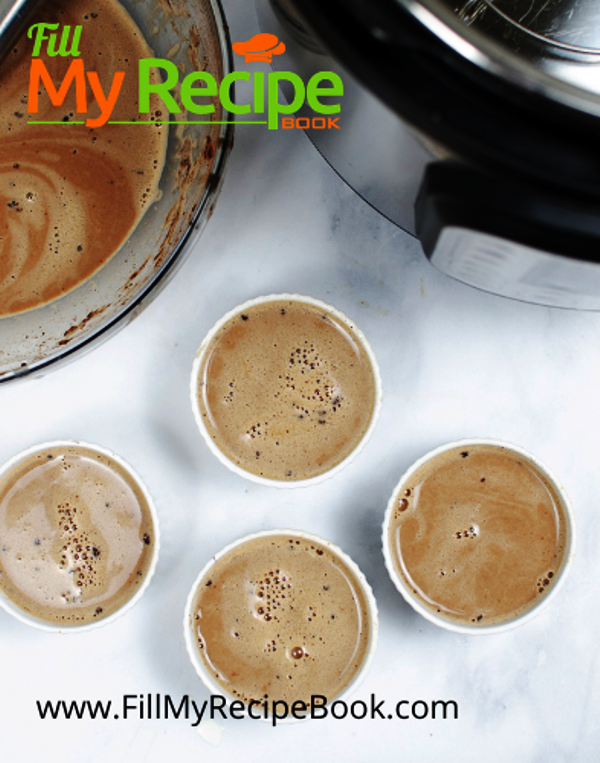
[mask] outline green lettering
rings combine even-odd
[[[263,72],[255,72],[253,76],[254,94],[254,112],[258,114],[264,113],[265,109],[265,81]]]
[[[175,64],[165,59],[151,58],[139,59],[139,109],[140,113],[145,113],[150,111],[150,95],[155,92],[162,100],[166,109],[171,113],[180,113],[181,109],[169,91],[176,86],[179,80],[179,72]],[[150,82],[150,72],[152,68],[162,69],[166,71],[166,81],[162,82]]]
[[[224,108],[231,113],[240,115],[250,113],[251,109],[250,104],[238,105],[232,101],[230,94],[232,83],[236,80],[240,80],[249,81],[251,75],[247,72],[232,72],[225,77],[221,84],[219,92],[221,102]]]
[[[341,78],[334,72],[321,71],[312,76],[309,81],[306,88],[306,94],[307,102],[311,109],[320,114],[330,114],[339,113],[341,107],[339,103],[327,105],[320,102],[319,98],[325,96],[342,96],[344,93],[344,87]],[[332,84],[327,87],[320,87],[319,85],[323,80],[327,80]]]
[[[70,25],[65,25],[62,31],[58,48],[56,48],[56,42],[58,35],[54,34],[50,35],[47,50],[48,56],[53,57],[57,55],[64,57],[71,56],[76,57],[80,55],[78,48],[78,44],[81,36],[82,26],[79,25],[75,27],[72,46],[70,50],[68,48],[69,37],[71,29]]]
[[[51,24],[47,23],[37,23],[28,28],[27,36],[31,39],[35,33],[34,47],[33,48],[32,57],[37,58],[40,54],[41,45],[44,40],[48,41],[53,35],[47,36],[45,33],[46,30],[56,30],[60,27],[58,23]]]
[[[65,52],[60,55],[70,55],[76,57],[80,55],[80,52],[78,47],[81,36],[82,30],[82,25],[77,25],[74,29],[72,45],[70,51],[65,48]],[[63,43],[64,41],[64,33],[63,35]],[[61,46],[63,44],[61,41]]]
[[[271,72],[268,76],[268,129],[278,129],[278,120],[279,114],[291,114],[296,112],[303,105],[305,97],[305,86],[300,76],[292,72],[281,71],[283,72]],[[286,81],[290,82],[294,89],[294,94],[291,103],[279,103],[279,81]]]
[[[217,84],[214,78],[209,72],[197,71],[186,76],[182,82],[181,89],[181,100],[184,107],[192,113],[200,115],[214,113],[215,107],[213,103],[205,104],[198,104],[193,99],[199,97],[213,97],[217,95],[218,91]],[[200,82],[204,82],[204,86],[199,86],[194,83]]]

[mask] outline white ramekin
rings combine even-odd
[[[190,591],[186,604],[183,623],[185,639],[188,655],[197,674],[212,695],[224,696],[227,704],[240,699],[233,694],[228,694],[224,687],[216,681],[213,674],[206,666],[200,655],[196,642],[194,611],[194,603],[198,589],[202,581],[206,579],[216,562],[244,544],[263,538],[274,536],[286,536],[318,544],[324,547],[347,567],[353,575],[364,597],[369,621],[369,638],[362,664],[352,679],[337,696],[328,698],[328,703],[343,699],[355,691],[367,674],[374,656],[378,634],[378,613],[376,601],[371,588],[364,575],[354,561],[336,545],[315,535],[298,530],[276,529],[249,534],[227,545],[206,564],[197,577]],[[293,722],[295,718],[287,717],[286,722]],[[267,718],[261,720],[270,720],[270,713]]]
[[[138,602],[146,590],[154,573],[157,563],[160,543],[157,513],[151,497],[143,482],[131,466],[115,453],[103,447],[82,441],[59,440],[33,446],[14,456],[0,468],[0,482],[20,463],[41,452],[66,448],[83,448],[101,455],[115,462],[129,477],[145,498],[152,519],[153,529],[152,557],[145,577],[129,599],[119,608],[109,615],[89,623],[81,624],[57,623],[32,615],[14,602],[0,589],[0,606],[6,611],[22,622],[42,630],[65,633],[82,632],[107,625],[122,615]]]
[[[382,383],[376,358],[371,346],[364,335],[351,320],[336,308],[315,298],[294,294],[283,293],[267,295],[250,300],[230,310],[213,326],[204,339],[196,353],[191,376],[190,391],[192,409],[198,427],[207,445],[212,452],[225,466],[238,475],[259,484],[281,488],[291,488],[311,486],[331,477],[346,467],[361,451],[374,431],[380,413],[382,397]],[[354,448],[344,459],[327,471],[309,478],[298,480],[280,480],[268,478],[250,472],[236,464],[219,449],[207,429],[198,401],[199,374],[207,351],[214,338],[227,322],[255,306],[274,301],[294,301],[309,304],[331,315],[346,326],[364,350],[372,367],[375,383],[375,399],[370,423],[364,435]]]
[[[397,485],[388,504],[383,524],[382,541],[385,563],[389,574],[396,587],[406,601],[416,611],[432,623],[451,631],[467,634],[496,634],[509,630],[527,622],[547,607],[557,594],[565,579],[572,563],[575,547],[575,524],[573,512],[566,493],[552,472],[532,454],[517,446],[503,441],[481,438],[475,438],[453,442],[439,447],[426,454],[412,465],[403,475]],[[460,623],[441,616],[424,605],[420,597],[415,594],[413,589],[400,573],[395,562],[390,542],[390,525],[399,499],[415,472],[432,460],[451,450],[466,449],[482,445],[493,446],[511,452],[528,461],[537,469],[554,489],[562,505],[566,524],[566,540],[562,562],[547,593],[529,608],[512,618],[497,624],[483,625]]]

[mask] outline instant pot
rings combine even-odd
[[[297,71],[304,79],[323,69],[338,72],[345,83],[339,130],[308,130],[311,139],[336,170],[365,199],[401,227],[420,238],[425,254],[437,268],[458,280],[487,291],[533,303],[580,309],[600,310],[600,4],[588,0],[294,0],[256,0],[261,29],[278,35],[286,45],[286,52],[272,60],[276,69]]]

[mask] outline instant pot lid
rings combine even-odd
[[[569,192],[577,197],[600,200],[600,8],[590,0],[347,0],[283,0],[295,10],[323,46],[363,84],[400,115],[454,153],[501,174]]]
[[[547,97],[600,116],[600,9],[594,0],[397,0],[418,20],[448,45],[477,65],[532,91],[543,92]]]

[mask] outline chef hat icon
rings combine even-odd
[[[233,43],[232,47],[235,53],[245,56],[246,64],[255,61],[263,61],[271,64],[273,55],[278,55],[284,53],[286,48],[284,43],[280,42],[276,35],[268,33],[260,33],[255,35],[246,42],[241,42]]]

